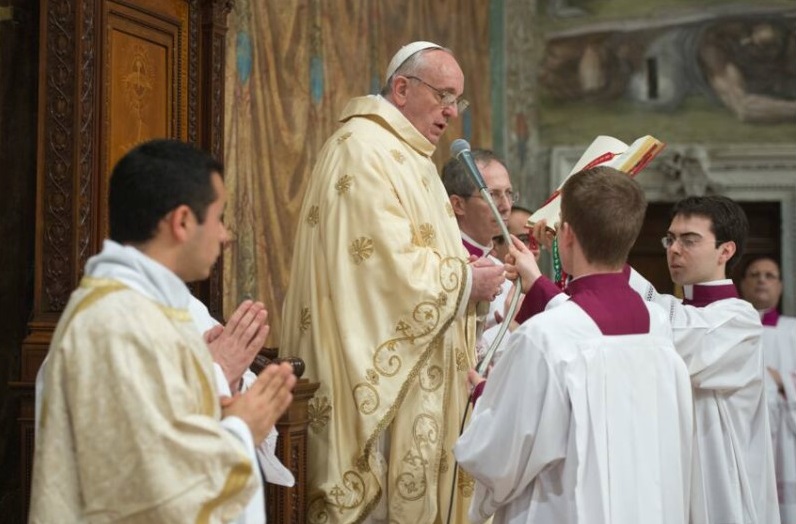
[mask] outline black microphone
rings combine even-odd
[[[455,157],[465,168],[465,169],[473,180],[479,190],[487,189],[485,182],[473,158],[469,143],[463,139],[457,139],[452,142],[450,149],[451,156]]]

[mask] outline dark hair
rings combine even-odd
[[[449,196],[454,195],[465,197],[471,196],[477,189],[475,184],[467,173],[462,163],[456,158],[451,158],[443,166],[441,178],[446,191]],[[505,165],[497,156],[493,151],[485,149],[475,149],[471,151],[474,162],[477,164],[487,165],[492,162],[497,162],[505,167]]]
[[[777,267],[780,273],[781,273],[781,266],[776,257],[772,255],[759,254],[757,255],[751,256],[742,264],[741,270],[739,274],[742,279],[747,277],[748,271],[751,265],[759,261],[764,260],[768,260],[774,263]],[[781,274],[780,275],[780,281],[781,279]]]
[[[643,224],[647,204],[643,191],[635,180],[628,175],[610,167],[599,166],[576,173],[568,178],[561,191],[561,221],[569,224],[576,235],[579,243],[588,262],[617,267],[624,264]]]
[[[711,223],[710,229],[718,242],[734,241],[736,248],[736,252],[726,263],[727,273],[740,260],[743,255],[749,228],[748,220],[746,214],[739,204],[728,197],[717,195],[693,196],[682,199],[673,206],[670,215],[671,220],[680,215],[686,218],[693,216],[699,216],[709,219]]]
[[[109,193],[109,215],[110,239],[120,243],[136,243],[145,242],[153,238],[161,219],[180,205],[188,205],[200,224],[205,221],[208,206],[218,197],[212,183],[212,173],[223,174],[223,166],[207,153],[187,143],[169,139],[158,139],[143,143],[130,151],[118,161],[111,175]]]

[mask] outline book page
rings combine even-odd
[[[545,219],[548,229],[555,233],[560,217],[560,207],[561,203],[560,190],[569,177],[580,171],[602,165],[609,166],[634,176],[646,166],[666,145],[648,134],[633,142],[630,146],[613,137],[605,136],[598,136],[587,149],[547,202],[529,217],[527,227],[532,228],[535,223]]]

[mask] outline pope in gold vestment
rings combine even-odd
[[[471,275],[453,211],[430,156],[436,148],[393,105],[379,95],[352,99],[342,113],[343,126],[326,142],[315,167],[303,203],[293,257],[290,284],[284,308],[283,353],[301,356],[307,364],[307,376],[321,385],[310,406],[309,523],[343,523],[380,520],[421,524],[446,521],[454,470],[452,450],[467,403],[466,373],[474,364],[475,316],[468,300]],[[464,518],[474,482],[459,471],[455,485],[454,523]]]

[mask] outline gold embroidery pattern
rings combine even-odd
[[[445,209],[449,217],[453,218],[455,215],[453,208],[449,201],[445,203]]]
[[[467,361],[466,356],[464,351],[459,348],[455,349],[456,361],[456,367],[457,371],[467,371]]]
[[[359,456],[356,460],[356,466],[358,470],[362,473],[369,472],[371,468],[368,461],[368,456],[363,454]]]
[[[376,372],[376,371],[371,368],[370,368],[366,370],[366,378],[370,383],[374,385],[378,385],[379,383],[379,376]]]
[[[436,237],[434,228],[431,224],[425,223],[412,230],[412,243],[419,247],[428,247],[434,245],[435,235]]]
[[[402,460],[401,467],[407,470],[399,475],[397,479],[397,493],[404,499],[410,501],[418,500],[426,493],[427,485],[427,472],[429,461],[424,455],[424,451],[434,447],[439,438],[439,425],[433,417],[424,414],[416,417],[413,427],[413,445]]]
[[[382,343],[376,350],[373,359],[373,365],[377,372],[385,376],[393,376],[398,373],[402,366],[402,359],[394,353],[399,342],[407,342],[414,345],[419,339],[436,332],[440,322],[441,310],[438,297],[435,301],[424,301],[417,305],[413,311],[414,327],[404,320],[400,320],[395,327],[400,336]],[[455,273],[457,269],[461,271],[463,261],[452,257],[443,259],[441,266],[440,282],[444,292],[450,292],[456,289],[461,279],[461,274]],[[428,352],[432,351],[433,344],[429,344]]]
[[[312,227],[316,226],[319,222],[319,206],[313,205],[311,207],[306,220],[308,224]]]
[[[358,265],[369,258],[373,253],[374,249],[373,240],[366,237],[359,237],[353,241],[349,247],[349,252],[355,264]]]
[[[441,307],[446,305],[447,303],[448,297],[445,293],[441,292],[438,295],[437,300],[437,304]]]
[[[310,427],[316,432],[319,432],[325,428],[329,421],[331,416],[332,407],[327,397],[323,396],[324,397],[316,397],[309,401],[308,406],[308,419]]]
[[[339,179],[335,185],[335,188],[340,196],[348,193],[351,187],[353,182],[353,178],[349,175],[344,175]]]
[[[309,307],[304,307],[301,311],[300,321],[299,326],[300,332],[303,333],[310,327],[311,323],[311,315]]]
[[[310,500],[307,509],[307,519],[312,524],[324,524],[328,522],[329,518],[324,497],[321,495]]]
[[[435,365],[425,368],[419,375],[419,385],[423,390],[431,392],[437,390],[442,386],[444,375],[442,368]]]
[[[342,482],[333,486],[326,497],[320,494],[311,499],[308,505],[308,521],[313,524],[323,524],[329,521],[329,512],[330,508],[334,508],[340,513],[344,513],[348,510],[354,509],[362,505],[364,501],[366,488],[364,480],[358,473],[348,470],[343,476]],[[376,500],[378,500],[380,493],[380,489],[377,494]]]
[[[394,149],[390,151],[390,152],[395,160],[400,164],[403,164],[406,160],[403,154],[399,151],[395,149]]]
[[[474,491],[475,481],[473,477],[463,469],[459,467],[458,472],[458,477],[457,481],[458,489],[461,495],[466,498],[471,498]]]
[[[401,405],[409,389],[414,386],[414,381],[421,369],[428,360],[431,353],[430,344],[422,352],[415,366],[409,372],[405,381],[396,397],[396,402],[383,413],[380,420],[363,446],[363,453],[367,455],[394,416],[397,406]],[[439,277],[443,290],[449,292],[457,291],[454,310],[458,310],[464,298],[464,286],[459,287],[461,281],[465,276],[466,266],[463,260],[453,257],[442,259]],[[324,524],[329,520],[327,501],[321,496],[310,499],[308,516],[310,524]],[[382,493],[378,487],[376,493],[364,506],[360,512],[357,521],[361,521],[371,510],[376,505]],[[444,331],[455,320],[451,315],[446,321],[435,338],[442,339]],[[390,341],[381,344],[385,347]]]
[[[347,132],[337,138],[336,142],[339,144],[343,143],[346,140],[352,136],[352,132]]]
[[[439,469],[440,473],[444,473],[448,471],[449,467],[448,461],[448,457],[447,453],[443,452],[440,462]]]
[[[361,382],[354,387],[353,394],[358,411],[364,415],[371,415],[377,410],[380,404],[380,396],[374,387],[370,384],[363,382]]]
[[[420,234],[422,239],[425,246],[433,246],[435,239],[435,232],[434,227],[430,224],[420,224]]]

